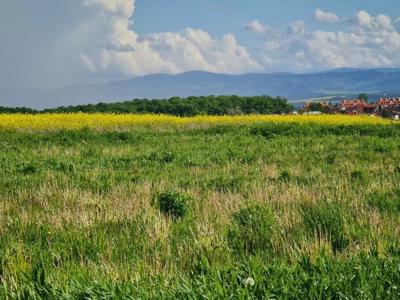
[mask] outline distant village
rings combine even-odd
[[[347,99],[343,100],[339,103],[333,104],[329,102],[316,102],[310,101],[306,102],[302,108],[299,112],[305,114],[320,114],[324,113],[335,114],[342,114],[355,115],[366,114],[399,120],[400,112],[400,97],[384,98],[379,98],[376,102],[372,103],[368,103],[367,97],[363,98],[361,97],[358,99]]]

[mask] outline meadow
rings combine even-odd
[[[339,116],[201,116],[190,118],[151,115],[71,114],[48,114],[26,115],[0,115],[0,299],[400,299],[400,131],[397,123],[379,118]]]

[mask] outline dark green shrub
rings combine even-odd
[[[24,175],[32,175],[39,172],[39,168],[36,166],[32,164],[29,164],[25,166],[20,169],[20,172]]]
[[[230,247],[238,253],[243,254],[255,254],[261,252],[267,252],[271,250],[273,245],[272,240],[275,227],[275,218],[273,212],[261,205],[254,205],[244,208],[233,214],[233,222],[232,227],[228,232],[228,240]]]
[[[360,181],[364,179],[364,174],[360,171],[356,170],[356,171],[351,172],[351,178],[354,180],[360,180]]]
[[[156,203],[161,212],[166,215],[177,219],[185,216],[188,212],[188,205],[189,197],[180,193],[170,191],[159,194],[156,198]]]
[[[345,219],[343,209],[339,204],[325,201],[323,201],[316,204],[310,203],[303,203],[300,210],[303,220],[304,225],[310,236],[314,236],[315,232],[319,238],[328,238],[330,241],[334,252],[343,250],[349,244],[349,239],[345,229]]]
[[[278,180],[285,182],[286,182],[290,181],[291,177],[291,174],[287,171],[282,171],[279,175]]]
[[[337,157],[336,154],[332,153],[329,153],[326,157],[326,163],[330,165],[333,165],[335,162]]]
[[[160,162],[165,163],[171,163],[175,158],[175,157],[174,153],[170,152],[165,152],[160,155]]]
[[[390,146],[392,145],[385,143],[387,144],[376,144],[373,149],[375,152],[380,153],[387,154],[385,153],[390,153],[393,149],[394,148]]]

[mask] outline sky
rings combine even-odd
[[[400,2],[396,0],[367,1],[363,0],[245,0],[34,0],[0,0],[0,87],[18,87],[23,86],[49,88],[114,80],[156,73],[178,73],[195,70],[232,74],[255,72],[311,72],[344,67],[400,67]]]

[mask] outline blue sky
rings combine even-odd
[[[285,28],[291,22],[299,19],[312,21],[312,15],[317,8],[331,11],[342,17],[349,17],[361,10],[365,10],[375,15],[384,13],[392,17],[400,17],[400,2],[396,0],[371,1],[367,0],[308,0],[304,1],[298,0],[171,0],[136,0],[137,9],[135,16],[136,27],[138,32],[143,33],[179,30],[186,27],[202,28],[217,35],[232,31],[240,32],[243,24],[251,20],[256,19],[275,27]]]
[[[309,72],[344,67],[400,67],[400,3],[396,0],[367,1],[363,0],[306,0],[108,0],[13,0],[0,3],[0,86],[33,86],[46,88],[81,83],[113,80],[153,73],[177,73],[194,70],[201,70],[223,73],[270,72],[286,71],[297,72]]]

